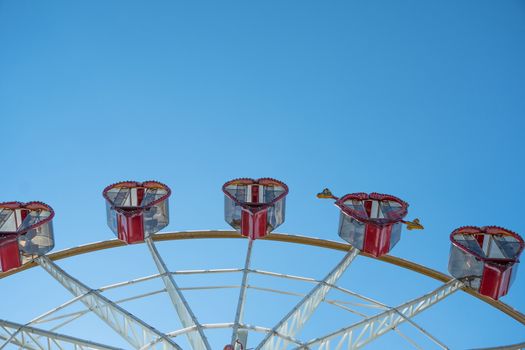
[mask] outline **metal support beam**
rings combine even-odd
[[[45,256],[34,259],[38,264],[75,296],[85,295],[80,300],[91,310],[136,349],[143,349],[146,345],[148,349],[164,349],[162,350],[175,349],[182,350],[179,346],[168,337],[160,332],[137,317],[133,315],[103,296],[96,290],[91,289],[78,280],[68,274]]]
[[[102,350],[121,350],[121,349],[77,338],[24,325],[4,320],[0,320],[0,339],[5,341],[0,347],[0,349],[4,349],[9,343],[23,349],[30,349],[51,350],[60,349],[89,350],[93,349]]]
[[[523,343],[509,345],[486,348],[472,349],[475,350],[521,350],[525,349],[525,342],[521,342]]]
[[[183,328],[196,327],[197,332],[190,332],[186,334],[193,350],[212,350],[205,335],[202,327],[198,321],[175,281],[172,274],[168,270],[151,237],[145,238],[145,240],[155,263],[161,276],[165,286],[181,322]]]
[[[298,333],[313,314],[319,305],[324,299],[333,286],[346,270],[354,259],[359,253],[358,249],[352,248],[327,276],[319,283],[279,322],[257,347],[256,350],[270,350],[285,349],[289,342],[275,335],[275,333],[285,334],[290,337],[294,337]]]
[[[390,309],[379,314],[365,319],[350,326],[330,334],[314,339],[294,349],[317,349],[322,350],[337,349],[358,349],[396,327],[400,324],[447,297],[463,286],[462,282],[458,280],[452,280],[431,292],[401,305],[396,308]]]
[[[245,262],[240,290],[233,328],[232,334],[231,343],[235,348],[235,350],[239,350],[241,348],[237,346],[237,339],[241,342],[243,348],[246,349],[248,332],[243,332],[240,335],[239,328],[241,323],[243,322],[244,308],[246,296],[248,275],[250,271],[251,256],[252,254],[253,240],[248,238],[248,244]]]

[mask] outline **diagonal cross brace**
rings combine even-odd
[[[195,316],[174,279],[172,274],[168,270],[151,237],[149,237],[145,240],[155,263],[161,276],[167,291],[171,299],[183,327],[186,328],[195,327],[198,332],[188,332],[187,337],[193,350],[212,350],[205,335],[202,327]]]
[[[298,333],[313,314],[319,305],[324,299],[333,286],[346,270],[354,259],[359,254],[359,250],[355,248],[351,248],[345,256],[323,280],[316,285],[290,312],[274,326],[272,330],[257,347],[256,350],[272,350],[285,349],[289,342],[277,336],[276,333],[284,334],[290,337],[294,337]]]
[[[81,282],[68,274],[44,255],[35,259],[38,264],[75,296],[85,295],[80,299],[82,303],[106,323],[136,349],[140,349],[147,345],[149,349],[158,349],[167,350],[174,349],[183,350],[177,344],[168,337],[159,331],[100,294],[97,290],[92,290]]]
[[[329,350],[333,344],[334,349],[358,349],[369,343],[387,332],[450,295],[462,287],[463,283],[458,280],[454,279],[431,292],[403,304],[395,308],[392,308],[374,316],[370,317],[337,331],[321,337],[312,340],[293,350],[306,349],[318,349]]]

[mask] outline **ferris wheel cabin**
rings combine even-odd
[[[283,223],[285,219],[285,198],[288,193],[288,189],[287,185],[280,181],[268,178],[263,178],[255,180],[243,178],[229,181],[223,185],[223,191],[225,195],[225,221],[244,236],[254,239],[263,237],[275,229]]]
[[[451,246],[449,261],[449,271],[451,275],[463,281],[466,285],[482,294],[496,300],[507,294],[515,278],[519,261],[519,257],[525,246],[523,239],[518,234],[503,228],[494,226],[480,227],[469,226],[458,228],[450,234]]]
[[[168,198],[171,193],[169,187],[161,183],[155,181],[139,182],[128,181],[117,183],[104,188],[103,195],[106,200],[107,224],[119,239],[129,244],[143,242],[146,237],[159,231],[168,225],[169,221]]]
[[[35,257],[43,255],[53,249],[54,245],[54,239],[52,223],[54,212],[52,208],[44,203],[38,202],[21,203],[19,202],[8,202],[4,203],[0,203],[0,267],[3,272],[19,267],[24,263]]]
[[[339,228],[339,236],[358,249],[374,256],[378,257],[388,253],[397,243],[400,239],[403,218],[407,215],[408,204],[400,199],[390,195],[374,193],[369,194],[365,193],[348,194],[338,199],[335,204],[341,209]]]

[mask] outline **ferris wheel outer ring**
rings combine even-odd
[[[222,230],[201,230],[197,231],[186,231],[159,233],[152,236],[153,241],[165,241],[195,239],[247,239],[236,231]],[[327,249],[342,251],[349,251],[353,247],[346,243],[304,236],[278,233],[271,233],[260,240],[281,242],[306,245]],[[361,251],[360,255],[404,268],[445,283],[450,281],[454,278],[438,271],[411,261],[390,255],[384,255],[380,257],[376,257]],[[91,243],[63,250],[47,255],[48,258],[54,261],[102,250],[113,248],[126,246],[126,243],[117,239],[109,240]],[[504,313],[524,325],[525,325],[525,315],[509,305],[482,295],[466,286],[460,289]],[[19,268],[0,273],[0,279],[4,278],[31,268],[38,265],[33,261],[23,265]]]

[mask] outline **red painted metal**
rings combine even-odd
[[[142,203],[143,198],[144,200],[145,189],[141,187],[137,188],[137,203]]]
[[[53,209],[48,205],[42,202],[34,201],[25,203],[12,201],[14,202],[8,202],[0,203],[0,208],[4,208],[14,210],[21,209],[21,217],[23,221],[30,211],[35,210],[44,210],[50,212],[50,215],[46,218],[39,221],[30,226],[26,227],[22,231],[6,232],[0,232],[0,240],[3,235],[15,234],[15,233],[19,235],[24,234],[33,229],[37,227],[45,224],[49,222],[53,219],[55,214]],[[16,225],[20,226],[21,222]]]
[[[29,213],[29,210],[23,209],[20,211],[21,221],[22,224],[23,222]]]
[[[241,235],[252,239],[256,239],[266,236],[268,229],[268,209],[276,203],[284,198],[288,193],[288,186],[284,183],[278,180],[270,178],[261,178],[257,179],[245,178],[238,178],[225,183],[222,188],[224,194],[237,204],[241,206],[242,210],[241,217]],[[231,185],[241,185],[250,186],[251,195],[250,202],[244,202],[240,201],[228,192],[226,188]],[[285,191],[271,201],[265,203],[262,197],[261,187],[268,186],[276,186],[281,186]]]
[[[474,257],[484,265],[479,288],[479,293],[490,297],[496,300],[507,294],[510,288],[512,276],[519,261],[519,257],[525,247],[525,243],[521,236],[514,232],[504,228],[496,226],[487,226],[483,227],[469,226],[464,226],[453,231],[450,235],[451,243],[465,253]],[[471,235],[478,243],[481,249],[483,250],[485,240],[489,239],[489,236],[509,236],[514,238],[519,245],[514,257],[496,258],[482,255],[460,243],[456,237],[461,235]]]
[[[170,188],[166,185],[156,181],[147,181],[143,182],[129,181],[123,181],[107,186],[103,191],[103,196],[117,215],[117,238],[130,244],[143,242],[145,238],[144,223],[144,211],[168,199],[171,194]],[[115,205],[109,197],[107,192],[116,188],[124,188],[129,189],[136,188],[137,194],[137,204],[129,206],[123,206]],[[166,191],[165,195],[145,205],[141,204],[145,194],[146,189],[161,189]]]
[[[370,193],[371,194],[363,193],[351,193],[353,194],[348,194],[338,199],[335,203],[341,210],[350,216],[361,222],[382,226],[392,224],[399,222],[407,215],[408,203],[397,197],[388,194]],[[381,201],[385,200],[397,202],[401,205],[399,209],[391,212],[388,218],[370,218],[371,210],[371,205],[366,202],[368,200],[372,200]],[[363,201],[365,206],[370,205],[370,206],[365,213],[348,207],[344,203],[349,200]]]
[[[392,195],[375,193],[352,193],[339,198],[335,203],[341,210],[345,214],[365,225],[362,250],[367,253],[377,257],[387,254],[391,249],[391,236],[394,225],[400,223],[407,214],[408,203]],[[400,207],[388,213],[387,217],[382,218],[374,217],[374,202],[387,201],[392,201],[398,203]],[[364,211],[354,209],[346,205],[345,202],[354,200],[363,203]]]
[[[513,267],[514,266],[500,265],[488,263],[484,265],[483,273],[479,290],[480,294],[485,295],[497,300],[508,293],[510,287],[510,283]]]
[[[0,232],[0,269],[4,272],[14,268],[20,267],[22,263],[20,248],[18,242],[18,237],[24,235],[29,231],[48,223],[54,218],[54,210],[48,205],[41,202],[34,201],[26,203],[18,202],[8,202],[0,203],[0,209],[8,209],[13,211],[13,215],[15,215],[15,230],[10,232],[6,231]],[[44,210],[50,212],[49,216],[29,226],[19,229],[25,219],[31,211],[39,211]],[[16,218],[16,211],[19,210],[20,216],[20,223]]]
[[[472,226],[463,226],[453,231],[450,235],[450,239],[453,244],[460,249],[469,254],[474,256],[480,260],[485,261],[492,261],[501,263],[512,262],[518,262],[518,258],[521,253],[525,247],[525,243],[522,237],[516,233],[510,230],[497,226],[486,226],[482,227]],[[457,242],[454,237],[454,236],[458,234],[466,234],[475,236],[480,235],[505,235],[514,237],[520,244],[520,248],[516,259],[512,259],[488,258],[480,255],[476,252],[471,250]],[[480,241],[477,239],[478,243]]]
[[[127,216],[127,215],[117,215],[118,229],[118,238],[130,244],[143,242],[145,237],[143,226],[143,214],[135,214]]]
[[[139,207],[138,206],[132,207],[114,207],[116,211],[125,212],[132,212],[134,208],[138,212],[142,210],[147,209],[156,205],[166,200],[171,194],[171,189],[166,185],[162,183],[155,181],[136,182],[134,181],[123,181],[107,186],[103,191],[103,197],[109,202],[113,205],[113,204],[107,194],[110,189],[122,187],[129,188],[137,188],[141,187],[146,188],[154,188],[163,189],[168,192],[163,196],[145,206]]]
[[[364,207],[367,215],[369,217],[371,217],[372,209],[372,201],[365,201],[363,204]]]
[[[241,219],[241,234],[252,239],[257,239],[263,237],[267,234],[267,208],[253,213],[248,210],[243,209]]]
[[[364,251],[377,257],[387,254],[390,250],[390,243],[391,237],[392,225],[382,226],[378,226],[371,224],[367,224],[365,230],[365,235],[363,245],[363,251]]]
[[[483,244],[485,236],[483,235],[476,235],[475,237],[477,241],[481,248],[482,246],[483,248]]]
[[[7,271],[21,266],[21,260],[18,242],[18,236],[13,234],[14,235],[4,236],[0,241],[0,266],[2,273]]]
[[[256,180],[248,178],[239,178],[226,182],[223,186],[223,190],[224,194],[240,205],[245,205],[250,207],[252,211],[261,210],[269,207],[285,197],[289,191],[288,186],[284,183],[278,180],[271,178],[260,178]],[[226,191],[226,187],[230,185],[256,185],[254,184],[263,185],[278,185],[284,187],[284,192],[280,195],[275,198],[271,201],[266,203],[250,204],[252,203],[241,203],[234,197]]]
[[[252,185],[251,188],[251,202],[254,203],[258,203],[260,202],[259,195],[259,185]]]

